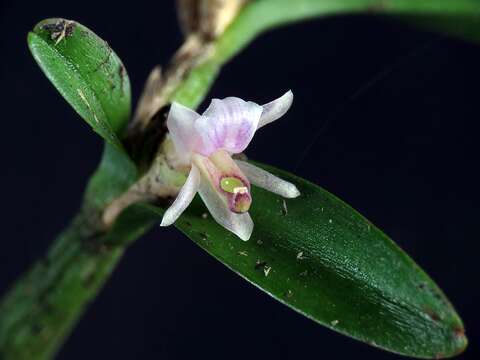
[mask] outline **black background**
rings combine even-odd
[[[263,104],[291,88],[296,96],[293,107],[282,120],[257,135],[246,153],[252,158],[292,171],[322,186],[342,198],[388,233],[441,285],[465,321],[470,347],[459,359],[479,359],[478,226],[479,183],[477,138],[479,127],[480,46],[417,30],[390,19],[373,17],[339,17],[295,25],[264,34],[224,68],[209,97],[239,96]],[[1,197],[0,292],[4,292],[17,276],[46,251],[48,245],[78,208],[85,181],[98,163],[102,142],[57,93],[33,61],[26,45],[26,34],[40,19],[57,16],[78,20],[108,41],[123,60],[131,78],[135,100],[150,69],[158,63],[165,64],[182,40],[171,1],[119,3],[54,1],[28,2],[0,2]],[[352,359],[396,359],[400,357],[370,347],[321,327],[283,306],[226,269],[173,228],[155,229],[135,243],[59,354],[59,359],[272,359]]]

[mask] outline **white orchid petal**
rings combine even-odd
[[[241,170],[246,176],[251,183],[259,187],[279,195],[286,198],[293,198],[298,197],[300,193],[296,186],[289,182],[285,181],[270,173],[245,161],[235,160]]]
[[[221,225],[238,236],[241,240],[248,241],[253,230],[253,222],[248,213],[237,214],[231,211],[226,204],[206,181],[202,179],[199,189],[199,193],[204,203],[214,219]]]
[[[196,150],[206,156],[207,156],[219,149],[223,149],[231,153],[238,153],[243,151],[249,144],[257,128],[263,109],[260,105],[252,102],[248,102],[236,97],[229,97],[222,100],[218,99],[213,99],[209,107],[204,113],[195,123],[196,132],[202,137],[202,143],[201,147]]]
[[[173,102],[170,109],[167,120],[167,127],[169,131],[176,150],[179,156],[188,156],[198,145],[201,140],[195,129],[195,121],[201,116],[194,111],[178,103]]]
[[[284,115],[288,111],[292,104],[293,100],[293,94],[291,90],[290,90],[279,98],[268,103],[262,106],[263,107],[263,111],[258,125],[258,129],[278,119]]]
[[[185,183],[178,194],[175,200],[165,213],[162,219],[160,226],[168,226],[174,223],[184,211],[192,201],[196,194],[198,190],[200,183],[200,173],[198,169],[193,165],[188,176]]]

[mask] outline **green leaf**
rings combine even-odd
[[[246,9],[245,15],[253,27],[250,31],[258,32],[277,27],[285,24],[322,16],[332,16],[346,14],[380,14],[401,16],[408,20],[410,16],[416,18],[421,25],[420,17],[425,20],[425,25],[431,26],[433,30],[452,34],[456,36],[465,36],[471,39],[480,40],[480,30],[478,26],[480,19],[480,0],[474,0],[416,0],[345,0],[341,1],[333,0],[298,0],[294,2],[287,0],[260,0],[251,3]]]
[[[88,208],[101,209],[107,204],[126,191],[136,181],[138,174],[138,170],[134,162],[123,152],[106,142],[104,151],[99,165],[95,172],[90,179],[85,194],[85,204]]]
[[[201,217],[207,211],[198,197],[187,211],[176,223],[177,227],[201,247],[234,271],[273,297],[304,315],[334,330],[381,348],[404,355],[427,358],[448,357],[463,351],[467,343],[462,323],[452,306],[437,285],[397,246],[389,238],[366,219],[342,201],[318,186],[288,173],[270,167],[262,166],[273,173],[297,185],[302,194],[298,199],[285,200],[273,194],[257,188],[253,189],[253,205],[250,213],[256,225],[252,237],[248,242],[243,242],[213,221],[211,217]],[[149,205],[153,211],[163,214],[163,210]]]
[[[123,64],[107,43],[81,24],[63,19],[47,19],[36,25],[33,31],[29,33],[28,38],[29,47],[35,59],[45,74],[61,94],[85,121],[100,135],[107,141],[119,149],[123,149],[118,137],[129,119],[131,98],[129,79]]]

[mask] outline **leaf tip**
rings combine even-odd
[[[434,354],[432,358],[439,359],[451,358],[459,355],[463,353],[466,349],[468,345],[468,339],[465,333],[465,328],[458,317],[459,322],[457,324],[453,324],[447,327],[445,335],[446,335],[443,345],[443,349]]]
[[[463,326],[460,326],[453,329],[454,349],[453,356],[456,356],[464,352],[468,346],[468,339],[465,333],[465,330]]]

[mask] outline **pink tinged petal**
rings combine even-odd
[[[233,154],[242,152],[249,144],[258,126],[258,123],[263,110],[261,106],[252,102],[247,102],[239,98],[233,97],[229,97],[222,100],[218,99],[213,99],[209,107],[204,113],[195,123],[196,132],[202,137],[202,145],[196,150],[207,157],[218,149],[223,149]]]
[[[258,125],[258,129],[278,119],[284,115],[288,111],[292,104],[293,100],[293,94],[291,90],[290,90],[279,98],[262,106],[263,107],[263,111]]]
[[[300,193],[296,186],[289,182],[285,181],[266,171],[247,162],[238,160],[236,162],[241,170],[247,177],[251,183],[259,187],[279,195],[286,198],[294,198],[299,197]]]
[[[184,211],[192,201],[199,188],[200,184],[200,173],[198,169],[193,165],[187,178],[185,183],[181,189],[175,200],[172,204],[167,210],[164,215],[160,226],[168,226],[174,223],[178,218]]]
[[[201,140],[195,129],[195,121],[201,116],[194,111],[178,103],[173,102],[170,109],[167,120],[167,127],[169,131],[176,150],[179,156],[183,156],[187,162],[192,152],[198,147]]]

